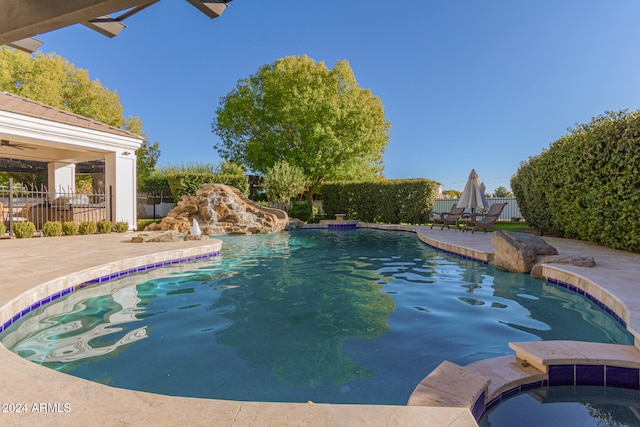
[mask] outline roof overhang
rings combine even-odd
[[[120,135],[93,129],[89,129],[48,120],[0,110],[0,139],[10,141],[14,146],[0,146],[0,157],[47,162],[55,161],[73,163],[103,159],[106,153],[115,153],[119,155],[126,153],[133,154],[141,146],[143,139],[139,137]]]

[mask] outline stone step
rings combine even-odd
[[[590,365],[613,366],[631,368],[640,368],[640,351],[634,346],[573,341],[559,341],[517,342],[509,343],[509,347],[516,352],[516,358],[527,362],[532,366],[544,373],[548,373],[548,367],[556,365]]]

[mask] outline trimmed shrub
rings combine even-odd
[[[48,237],[57,236],[61,236],[63,232],[63,227],[61,222],[57,221],[47,221],[43,226],[42,230],[43,236]]]
[[[96,225],[97,231],[101,234],[106,234],[110,233],[113,229],[113,224],[111,221],[105,220],[100,220]]]
[[[4,223],[0,222],[0,235],[4,235],[6,231],[6,225],[5,227]]]
[[[243,175],[224,175],[209,173],[172,173],[167,175],[168,182],[175,202],[178,203],[183,195],[193,196],[200,187],[205,184],[223,184],[238,188],[238,190],[246,196],[249,194],[249,189],[248,178]]]
[[[16,238],[31,238],[36,231],[36,227],[34,223],[30,221],[24,221],[20,222],[13,223],[13,231]]]
[[[304,201],[297,201],[292,203],[289,213],[289,216],[295,218],[299,219],[302,221],[307,222],[311,218],[312,210],[311,206],[308,202]]]
[[[97,226],[95,222],[88,221],[84,221],[79,224],[78,231],[78,233],[81,235],[95,234],[97,230]]]
[[[122,233],[128,231],[129,227],[128,222],[124,221],[120,221],[115,223],[115,231],[119,233]]]
[[[593,118],[589,124],[578,125],[566,135],[551,144],[550,148],[522,163],[516,174],[511,178],[511,185],[524,218],[531,227],[542,230],[547,230],[558,236],[585,240],[616,249],[640,252],[640,172],[640,111],[630,112],[612,112]]]
[[[69,236],[74,236],[78,234],[78,231],[79,227],[77,223],[73,221],[67,221],[69,222],[64,222],[62,225],[62,230],[64,235]]]
[[[433,208],[437,185],[435,181],[424,179],[407,179],[405,180],[382,180],[373,182],[355,183],[338,183],[326,184],[321,187],[323,209],[327,218],[334,218],[336,214],[346,214],[346,219],[356,219],[363,222],[396,224],[403,223],[417,224],[426,223]]]

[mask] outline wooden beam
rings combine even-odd
[[[227,1],[223,0],[186,0],[191,4],[199,10],[204,13],[210,18],[214,18],[218,17],[223,13],[227,6]]]
[[[122,29],[126,28],[126,26],[117,20],[106,15],[81,23],[91,29],[111,38],[119,34]]]
[[[1,0],[0,5],[0,45],[7,44],[71,25],[88,21],[101,16],[150,3],[150,0],[80,0],[66,1],[38,0]]]

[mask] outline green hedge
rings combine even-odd
[[[224,184],[238,188],[244,195],[249,195],[249,189],[248,178],[243,175],[223,175],[208,173],[172,173],[167,175],[167,179],[175,202],[178,203],[183,195],[195,195],[197,190],[204,184]]]
[[[511,180],[511,185],[522,213],[529,225],[535,228],[550,231],[559,236],[585,240],[613,248],[640,252],[640,112],[610,112],[592,119],[589,124],[579,125],[568,134],[551,144],[549,149],[523,163]]]
[[[337,214],[345,213],[347,219],[356,219],[363,222],[396,224],[403,223],[417,224],[426,222],[433,207],[436,191],[436,181],[425,179],[411,179],[409,180],[389,180],[361,183],[332,183],[323,185],[321,189],[323,209],[328,218],[333,218]]]

